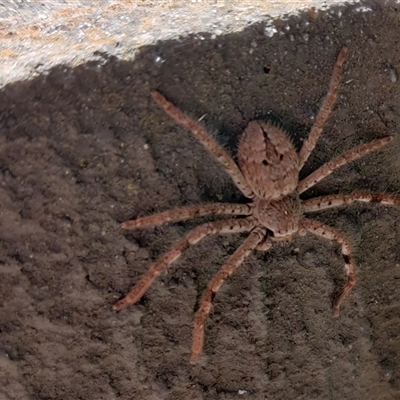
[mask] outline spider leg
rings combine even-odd
[[[344,62],[347,48],[343,46],[338,55],[333,71],[328,92],[316,117],[314,124],[311,129],[309,136],[305,141],[299,153],[299,170],[303,167],[309,156],[313,150],[322,132],[323,127],[331,112],[335,103],[337,97],[337,93],[340,77],[341,70]]]
[[[335,316],[339,316],[340,308],[343,301],[355,284],[356,283],[355,264],[351,255],[351,247],[350,243],[344,234],[337,230],[331,227],[314,220],[305,218],[300,221],[301,227],[307,231],[330,240],[334,240],[342,245],[342,253],[345,264],[345,269],[348,279],[346,284],[334,300],[332,305],[333,311]]]
[[[297,188],[297,192],[300,194],[307,190],[332,173],[336,169],[344,165],[361,157],[370,152],[378,149],[387,144],[393,140],[393,136],[386,136],[386,137],[373,141],[369,143],[360,145],[331,160],[313,172],[308,176],[298,183]]]
[[[355,269],[356,267],[352,259],[350,242],[343,233],[327,225],[325,225],[317,221],[311,219],[303,218],[300,222],[302,228],[307,230],[307,231],[330,240],[334,240],[342,245],[342,251],[344,262],[344,266],[347,276],[347,283],[333,301],[332,305],[333,313],[336,317],[339,316],[340,306],[345,298],[356,283],[356,274]]]
[[[173,119],[179,124],[192,132],[193,134],[206,149],[221,163],[236,185],[247,198],[254,198],[254,194],[237,165],[225,150],[216,142],[212,136],[207,133],[200,123],[187,116],[170,102],[161,94],[157,90],[152,90],[151,94],[155,102]]]
[[[264,251],[264,252],[269,250],[272,246],[272,242],[270,237],[268,237],[266,238],[256,246],[256,250],[260,251]]]
[[[183,252],[191,245],[197,244],[200,240],[209,235],[246,232],[253,230],[256,222],[251,218],[245,219],[240,219],[224,220],[206,223],[197,227],[188,233],[157,260],[150,268],[141,279],[131,290],[125,297],[118,301],[113,305],[113,309],[118,311],[138,301],[159,275],[181,256]]]
[[[167,222],[175,222],[185,220],[190,218],[203,216],[211,214],[246,215],[251,215],[252,211],[251,205],[247,204],[216,203],[211,203],[209,204],[195,205],[167,211],[143,217],[133,220],[126,221],[121,224],[121,227],[128,230],[153,226],[157,226]]]
[[[368,202],[386,205],[395,205],[400,206],[400,196],[390,194],[378,193],[374,193],[363,191],[359,191],[349,194],[344,194],[330,195],[309,199],[302,202],[305,213],[319,211],[343,205],[347,205],[357,202],[369,203]]]
[[[190,362],[193,366],[197,361],[198,357],[203,347],[204,339],[204,328],[205,322],[211,310],[213,298],[223,283],[242,263],[247,256],[256,248],[258,244],[262,242],[266,233],[266,229],[258,227],[251,232],[249,236],[233,254],[225,264],[210,281],[200,303],[199,308],[195,316],[193,334],[193,340],[191,357]]]

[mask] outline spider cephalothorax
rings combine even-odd
[[[255,217],[258,224],[267,228],[272,233],[271,240],[290,240],[293,235],[299,231],[299,223],[303,214],[303,208],[298,194],[295,192],[275,200],[266,200],[257,198],[254,202],[253,215]]]
[[[188,233],[157,260],[142,278],[132,289],[128,295],[113,305],[114,310],[120,310],[133,303],[137,302],[161,272],[178,259],[186,248],[197,243],[207,235],[232,233],[249,232],[248,237],[221,268],[209,283],[201,301],[195,317],[191,360],[192,364],[196,363],[203,346],[205,322],[211,309],[214,296],[224,282],[253,250],[268,250],[274,241],[290,240],[293,235],[309,232],[336,241],[341,245],[347,277],[347,283],[335,299],[333,305],[334,314],[338,315],[343,300],[356,282],[355,265],[351,255],[351,247],[349,241],[339,230],[303,216],[309,213],[356,202],[374,202],[392,205],[400,205],[400,197],[386,194],[362,192],[355,192],[348,194],[326,196],[302,201],[300,195],[339,167],[385,145],[393,139],[391,135],[354,148],[328,162],[299,182],[298,175],[315,146],[323,127],[335,103],[341,70],[347,49],[343,47],[339,53],[333,72],[328,92],[318,113],[309,135],[298,153],[285,133],[279,128],[269,123],[261,121],[250,122],[240,139],[238,153],[239,168],[230,156],[206,131],[200,124],[183,113],[156,91],[151,92],[154,100],[174,120],[191,131],[194,135],[224,167],[242,193],[252,201],[246,204],[212,203],[192,206],[168,211],[122,223],[123,229],[133,229],[147,227],[209,214],[222,214],[243,217],[209,222],[199,226]]]

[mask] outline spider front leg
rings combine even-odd
[[[256,246],[256,250],[265,252],[269,250],[272,246],[272,242],[270,237],[266,237],[265,239]]]
[[[193,337],[192,352],[190,362],[193,366],[197,361],[198,357],[203,347],[204,339],[204,328],[205,322],[211,310],[213,298],[226,279],[242,264],[244,260],[263,240],[267,230],[263,228],[256,228],[251,232],[249,236],[233,254],[225,264],[212,279],[209,283],[200,303],[200,305],[195,317],[193,333]]]
[[[113,305],[113,309],[118,311],[138,301],[151,285],[156,278],[171,264],[176,261],[189,246],[196,244],[205,237],[210,235],[232,233],[248,232],[254,228],[255,222],[251,217],[244,219],[237,219],[216,221],[203,224],[189,232],[168,251],[161,256],[150,268],[147,272],[125,297],[118,301]]]
[[[300,221],[301,228],[306,230],[309,232],[327,239],[336,241],[342,245],[342,253],[345,264],[345,269],[348,279],[346,284],[334,300],[332,305],[333,311],[335,316],[339,316],[341,304],[355,284],[356,283],[355,264],[351,255],[351,247],[350,243],[343,233],[331,227],[314,220],[305,218]]]

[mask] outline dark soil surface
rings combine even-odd
[[[130,232],[119,229],[120,221],[189,204],[245,201],[221,167],[188,132],[175,125],[152,101],[148,92],[155,87],[183,110],[197,118],[204,116],[205,125],[234,155],[239,136],[249,122],[257,118],[279,120],[298,145],[307,134],[328,87],[334,61],[342,44],[349,48],[337,103],[314,152],[300,175],[305,176],[329,159],[356,145],[391,134],[396,138],[388,147],[345,166],[304,194],[303,199],[330,193],[350,193],[357,188],[398,194],[400,187],[400,147],[398,131],[400,120],[400,74],[399,10],[393,5],[373,5],[371,12],[360,12],[360,7],[339,8],[327,13],[308,13],[275,23],[278,33],[269,38],[263,25],[253,25],[241,33],[212,37],[206,33],[144,48],[132,63],[110,58],[73,68],[61,66],[34,80],[10,84],[0,94],[0,398],[9,400],[192,399],[267,399],[400,400],[400,209],[374,205],[349,206],[315,214],[315,218],[345,232],[353,244],[359,282],[346,301],[339,319],[332,317],[331,294],[346,281],[339,245],[310,235],[295,238],[292,244],[276,245],[268,253],[254,252],[218,292],[206,330],[206,343],[198,365],[189,366],[193,315],[207,282],[244,239],[245,235],[208,238],[192,248],[155,283],[138,304],[116,314],[111,305],[127,292],[163,251],[201,221],[196,220]]]

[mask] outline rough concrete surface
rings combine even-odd
[[[1,88],[0,100],[0,400],[145,399],[259,399],[400,400],[400,210],[385,206],[357,205],[320,212],[313,217],[344,232],[352,242],[359,280],[337,320],[331,315],[330,295],[346,281],[339,245],[313,236],[297,237],[292,243],[274,246],[269,253],[253,253],[215,296],[213,311],[206,327],[206,344],[197,366],[188,365],[193,318],[199,298],[211,277],[245,238],[245,234],[208,238],[192,248],[151,287],[138,304],[116,314],[111,305],[125,294],[157,257],[186,232],[201,223],[201,219],[130,232],[120,230],[120,221],[184,205],[217,201],[246,202],[223,170],[190,134],[170,120],[149,98],[150,89],[157,88],[185,112],[202,120],[219,142],[235,154],[238,137],[249,121],[259,118],[279,121],[298,145],[307,134],[327,88],[337,53],[343,44],[349,47],[337,104],[313,153],[300,176],[305,176],[329,159],[358,144],[391,134],[396,139],[386,148],[343,167],[301,196],[307,198],[330,193],[349,193],[356,189],[398,193],[400,189],[400,146],[398,132],[400,117],[400,84],[399,7],[398,3],[373,1],[321,10],[307,9],[296,15],[248,24],[241,30],[218,34],[204,31],[137,47],[134,60],[99,51],[86,64],[61,64],[26,80],[14,80]]]
[[[1,0],[0,5],[0,87],[9,82],[30,78],[46,72],[49,68],[62,64],[73,66],[96,59],[99,52],[105,52],[122,60],[132,60],[141,46],[154,44],[159,40],[175,39],[191,34],[206,32],[212,35],[220,35],[240,31],[251,24],[263,21],[270,21],[274,18],[318,6],[321,10],[342,2],[341,0],[276,0],[272,1],[258,0],[158,0],[154,1],[144,0],[48,0],[44,1],[20,0]]]

